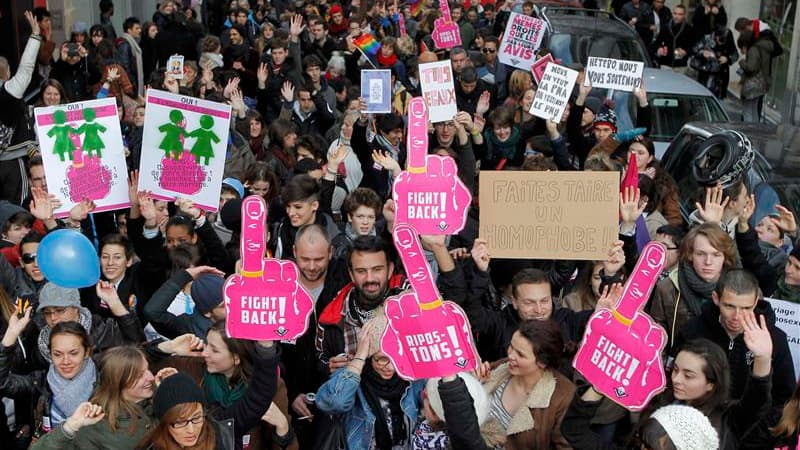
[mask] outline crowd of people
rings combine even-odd
[[[53,42],[49,11],[40,7],[25,15],[29,32],[15,70],[0,56],[0,409],[0,438],[3,448],[114,449],[527,449],[793,449],[800,433],[800,390],[787,339],[766,296],[800,303],[800,253],[796,215],[785,204],[759,204],[740,163],[720,171],[687,200],[660,164],[648,135],[650,111],[645,86],[636,89],[636,130],[618,130],[614,105],[580,79],[561,120],[543,120],[529,113],[537,88],[530,73],[499,63],[500,36],[511,11],[533,14],[533,2],[475,1],[450,4],[452,20],[459,25],[462,47],[437,50],[430,37],[441,11],[433,0],[400,3],[366,0],[332,3],[325,0],[204,2],[198,11],[189,2],[161,1],[150,22],[130,17],[115,31],[113,1],[101,0],[98,24],[73,23],[67,42]],[[458,112],[452,120],[429,124],[429,153],[454,158],[460,178],[473,196],[465,228],[456,234],[419,236],[443,298],[459,304],[468,317],[481,363],[476,370],[438,379],[408,381],[400,377],[379,342],[387,323],[382,304],[410,287],[391,237],[396,222],[391,183],[406,168],[407,103],[420,94],[419,63],[448,60],[452,65]],[[618,241],[608,242],[607,259],[592,261],[493,258],[489,242],[478,233],[478,181],[481,170],[553,171],[613,171],[638,175],[638,185],[620,193]],[[642,412],[632,413],[601,394],[571,366],[590,317],[597,308],[613,308],[640,255],[641,244],[653,240],[665,246],[666,265],[644,310],[666,331],[667,386]],[[189,197],[166,202],[138,189],[144,121],[149,88],[230,104],[232,115],[218,212],[203,211]],[[46,177],[41,154],[54,150],[38,146],[32,108],[115,97],[128,167],[130,209],[94,213],[95,203],[81,200],[60,220],[52,212],[61,205]],[[261,196],[268,208],[268,256],[296,262],[299,282],[315,301],[307,331],[294,341],[249,341],[228,336],[223,284],[239,265],[243,198]],[[666,12],[662,0],[622,3],[620,16],[636,27],[665,65],[693,65],[691,54],[727,67],[737,59],[721,4],[698,5],[690,25],[683,5]],[[47,279],[36,253],[49,232],[65,229],[84,234],[96,248],[101,276],[95,286],[73,289]],[[359,88],[360,69],[391,70],[391,113],[368,114]],[[756,21],[741,19],[742,68],[764,69],[771,34]],[[185,57],[182,79],[164,68],[175,54]],[[381,48],[372,54],[357,45],[369,35]],[[697,203],[691,217],[682,216],[681,203]],[[636,10],[651,11],[655,26]]]

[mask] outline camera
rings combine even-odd
[[[67,46],[67,52],[69,57],[75,57],[80,55],[79,52],[79,44],[75,43],[68,43]]]

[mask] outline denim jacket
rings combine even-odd
[[[344,367],[336,371],[327,382],[322,385],[316,395],[316,406],[326,413],[343,415],[343,425],[348,450],[369,450],[370,445],[374,438],[374,427],[376,416],[371,410],[360,386],[360,375],[356,374]],[[410,424],[407,439],[409,443],[412,438],[415,424],[421,409],[421,394],[427,380],[418,380],[411,383],[401,399],[401,407]]]

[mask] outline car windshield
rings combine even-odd
[[[648,94],[648,100],[651,107],[651,126],[650,135],[653,140],[670,141],[678,134],[684,124],[692,121],[715,122],[726,122],[727,118],[724,112],[714,98],[707,96],[684,95],[661,93]],[[628,105],[632,115],[635,118],[635,99],[632,98]]]
[[[634,37],[625,37],[610,35],[594,35],[590,34],[584,35],[560,33],[556,33],[550,36],[548,47],[555,59],[560,60],[562,65],[567,65],[577,62],[586,65],[589,56],[610,58],[644,62],[648,65],[647,58],[640,42]]]

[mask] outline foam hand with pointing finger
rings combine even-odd
[[[646,407],[650,400],[666,387],[666,378],[661,357],[661,353],[667,341],[666,332],[641,310],[647,301],[664,266],[667,251],[661,243],[652,242],[645,247],[632,275],[626,283],[621,297],[614,309],[599,309],[590,318],[580,347],[572,364],[596,390],[622,406],[632,411],[639,411]]]
[[[459,25],[452,20],[448,2],[440,1],[440,8],[442,16],[434,20],[434,28],[431,37],[437,49],[443,50],[462,45]]]
[[[393,196],[396,206],[396,223],[405,223],[411,225],[419,234],[455,234],[462,230],[466,222],[467,213],[472,200],[470,192],[458,176],[456,162],[449,156],[428,155],[428,114],[424,99],[416,96],[408,103],[409,122],[407,143],[408,159],[407,168],[395,179],[393,187]]]
[[[381,350],[389,356],[400,376],[408,380],[447,376],[474,369],[477,365],[478,356],[472,340],[471,327],[463,310],[452,301],[442,301],[426,260],[416,231],[406,224],[397,224],[394,230],[394,243],[400,255],[413,290],[388,299],[384,305],[388,324],[381,338]]]
[[[240,271],[227,279],[224,285],[224,296],[227,315],[225,324],[230,337],[252,340],[287,340],[299,338],[308,328],[310,315],[313,308],[312,298],[297,280],[298,271],[294,262],[271,258],[264,258],[266,247],[266,229],[267,209],[262,197],[253,195],[245,198],[242,203],[242,224],[240,248],[242,263]]]

